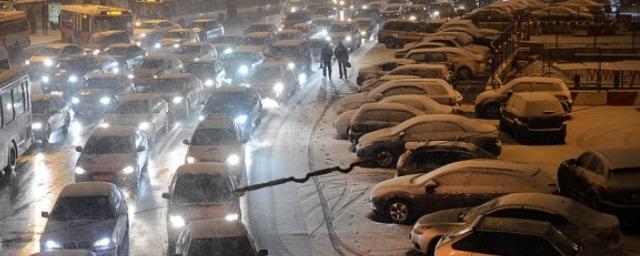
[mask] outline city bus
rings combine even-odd
[[[181,17],[199,13],[206,13],[215,11],[215,9],[221,10],[225,10],[226,6],[226,1],[216,0],[183,0],[179,1],[175,0],[136,0],[133,10],[136,15],[136,19],[167,19],[176,20]]]
[[[74,43],[81,45],[86,43],[93,34],[99,32],[119,30],[126,31],[133,37],[133,16],[130,10],[114,7],[91,4],[81,4],[79,5],[61,5],[60,16],[59,15],[62,40],[63,42]]]
[[[32,144],[32,134],[30,94],[30,83],[26,72],[6,69],[0,70],[0,173],[3,177],[11,173],[15,168],[17,162],[17,158],[26,152]]]
[[[0,11],[0,44],[4,46],[7,50],[12,51],[19,50],[30,45],[30,40],[29,36],[30,32],[25,13],[21,11]]]

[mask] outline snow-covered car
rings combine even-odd
[[[443,43],[418,41],[420,42],[409,43],[404,45],[403,49],[395,50],[393,51],[395,59],[396,58],[403,59],[406,55],[408,53],[412,50],[418,49],[435,48],[447,46]]]
[[[467,50],[472,53],[482,56],[485,61],[487,59],[490,52],[490,48],[486,46],[474,44],[474,38],[468,34],[463,32],[446,31],[442,31],[434,34],[423,39],[424,42],[432,42],[441,43],[449,47],[456,47],[461,48]]]
[[[362,104],[376,102],[393,95],[411,95],[415,94],[422,95],[427,95],[440,104],[455,106],[460,104],[462,100],[461,94],[453,89],[447,82],[441,79],[403,79],[399,80],[392,80],[368,92],[359,93],[350,95],[343,98],[337,103],[337,114],[350,110],[359,108]]]
[[[475,145],[485,150],[491,154],[497,156],[501,153],[502,144],[498,136],[499,133],[495,126],[482,123],[462,116],[449,114],[433,114],[431,115],[421,115],[408,120],[393,127],[383,129],[363,135],[358,141],[356,148],[356,154],[359,159],[371,161],[373,158],[381,167],[389,167],[395,165],[400,154],[406,150],[405,145],[408,142],[417,142],[433,140],[444,141],[466,141]]]
[[[409,6],[402,9],[399,17],[403,19],[412,20],[428,20],[429,16],[429,12],[426,6],[422,4],[413,4]]]
[[[134,83],[141,82],[154,78],[157,78],[161,75],[167,73],[182,72],[184,67],[183,63],[176,57],[172,55],[156,54],[152,54],[143,58],[143,60],[127,75],[129,79],[133,79]]]
[[[408,75],[426,79],[440,79],[451,83],[453,79],[451,72],[446,64],[438,63],[440,64],[426,64],[422,61],[419,61],[423,63],[417,64],[408,64],[402,65],[390,71],[381,77],[390,76],[406,76]]]
[[[83,54],[83,50],[78,46],[74,44],[64,43],[55,43],[51,44],[47,44],[40,49],[33,55],[28,58],[25,62],[28,71],[30,75],[35,75],[37,76],[47,72],[50,70],[54,69],[59,59],[71,57],[77,55]]]
[[[450,114],[455,113],[458,111],[456,107],[454,107],[447,105],[441,104],[437,102],[427,95],[414,94],[416,95],[399,95],[386,97],[379,102],[384,103],[398,103],[410,106],[423,112],[427,114]]]
[[[200,220],[189,223],[180,233],[177,240],[175,255],[189,256],[208,255],[212,250],[223,255],[265,256],[269,254],[267,250],[258,250],[255,241],[244,225],[241,221],[232,221],[207,219],[209,220]]]
[[[379,26],[379,25],[374,18],[366,17],[361,17],[359,18],[355,18],[354,20],[357,24],[359,29],[360,37],[366,41],[367,42],[373,40],[376,35],[377,37]]]
[[[393,19],[385,22],[380,29],[378,35],[378,42],[385,44],[385,47],[390,48],[402,48],[407,43],[420,41],[421,39],[430,34],[436,32],[435,28],[430,24],[425,22],[397,19]]]
[[[283,40],[275,43],[270,49],[265,62],[274,61],[288,63],[288,68],[294,72],[301,82],[305,81],[307,76],[310,76],[312,72],[312,58],[310,50],[302,40]]]
[[[43,92],[62,97],[68,101],[78,90],[82,88],[89,76],[102,72],[105,64],[104,61],[98,60],[92,55],[78,55],[67,58],[59,59],[53,71],[43,75],[40,80],[41,84],[40,85]]]
[[[193,20],[190,26],[191,29],[199,35],[200,41],[208,42],[212,41],[218,37],[223,35],[225,32],[223,25],[221,23],[211,19],[197,19]]]
[[[465,80],[469,80],[476,76],[486,75],[486,65],[484,56],[473,53],[463,48],[449,47],[438,47],[440,48],[422,49],[411,50],[405,57],[405,58],[414,60],[417,63],[439,63],[452,65],[452,70],[458,79]]]
[[[113,44],[127,44],[131,43],[131,39],[127,31],[106,31],[102,32],[93,33],[89,39],[87,44],[83,45],[84,51],[87,54],[99,55],[104,49]]]
[[[515,20],[514,15],[508,7],[490,6],[486,6],[484,7],[478,8],[474,10],[463,15],[461,19],[469,20],[476,24],[480,22],[514,22]]]
[[[236,186],[236,182],[227,165],[220,163],[192,163],[179,166],[170,181],[167,193],[163,193],[162,197],[167,200],[167,206],[166,221],[168,241],[168,252],[174,251],[178,236],[181,230],[188,224],[193,221],[208,219],[223,219],[227,221],[237,221],[240,217],[240,203],[238,194],[234,191]]]
[[[143,20],[135,23],[134,32],[134,39],[138,46],[152,46],[159,41],[164,34],[170,30],[175,29],[179,29],[182,27],[178,24],[167,20]]]
[[[454,230],[444,236],[438,244],[433,255],[438,256],[487,255],[559,255],[563,256],[576,255],[582,255],[582,249],[577,243],[569,239],[566,235],[559,231],[552,222],[534,220],[511,218],[506,217],[504,218],[486,217],[480,216],[475,221]]]
[[[623,255],[623,245],[619,222],[615,216],[600,212],[569,198],[550,194],[536,193],[515,193],[496,198],[479,206],[449,209],[428,214],[418,219],[411,232],[410,239],[417,250],[423,253],[434,252],[436,243],[442,236],[456,228],[475,221],[479,216],[500,217],[545,221],[552,223],[560,231],[574,241],[580,241],[584,255]]]
[[[197,77],[203,82],[204,88],[207,95],[211,94],[213,90],[218,87],[222,86],[225,80],[225,72],[223,63],[221,61],[217,60],[208,59],[204,60],[200,60],[188,63],[185,66],[185,72],[194,74]]]
[[[136,92],[132,81],[122,74],[99,73],[88,77],[84,85],[71,99],[72,107],[77,116],[84,117],[92,117],[99,116],[113,108],[122,96]]]
[[[246,48],[242,46],[237,48],[232,52],[223,56],[222,60],[224,64],[224,68],[226,77],[233,80],[237,80],[242,81],[252,72],[254,67],[265,60],[264,53],[255,51],[250,48]]]
[[[213,60],[217,59],[217,50],[211,44],[204,42],[188,42],[190,43],[185,43],[180,46],[175,55],[179,59],[184,63],[193,62],[203,60]]]
[[[108,113],[104,119],[102,125],[119,126],[125,126],[136,127],[145,134],[151,145],[158,139],[159,134],[165,134],[169,131],[170,127],[169,105],[163,98],[155,94],[139,93],[128,95],[121,98],[117,106]]]
[[[323,33],[323,36],[326,36],[328,32],[329,29],[335,20],[334,19],[324,18],[314,18],[311,22],[310,24],[317,26],[320,32]]]
[[[338,45],[340,41],[348,50],[352,51],[360,47],[362,42],[361,41],[361,37],[357,23],[350,21],[335,21],[330,27],[326,39],[334,45]]]
[[[203,84],[194,74],[188,73],[168,73],[160,76],[156,79],[147,80],[145,83],[138,83],[135,85],[137,93],[152,93],[163,97],[169,104],[169,112],[174,120],[179,117],[186,119],[192,112],[197,110],[206,99]]]
[[[165,33],[158,43],[154,44],[153,48],[157,51],[169,53],[174,53],[184,44],[190,42],[199,42],[199,37],[193,30],[189,29],[173,29]]]
[[[482,158],[491,159],[496,158],[483,149],[471,143],[460,141],[424,141],[422,142],[410,142],[405,145],[406,151],[400,156],[396,167],[397,171],[396,176],[402,176],[411,174],[426,173],[442,166],[455,162],[466,160]]]
[[[501,33],[494,29],[478,28],[471,20],[459,19],[450,19],[439,27],[437,31],[443,31],[456,28],[457,29],[465,29],[469,31],[474,31],[471,33],[475,33],[483,35],[489,38],[494,38]]]
[[[290,67],[289,62],[280,62],[270,61],[268,62],[264,62],[256,66],[246,82],[252,87],[255,88],[260,95],[264,105],[272,104],[274,102],[278,104],[284,101],[299,89],[299,84],[298,79],[294,72]]]
[[[317,18],[324,17],[332,19],[335,19],[337,12],[335,8],[330,6],[328,6],[325,4],[319,4],[318,8],[307,9],[311,12],[312,18]]]
[[[301,31],[303,34],[303,40],[307,40],[309,39],[318,37],[318,33],[322,32],[321,31],[319,27],[312,23],[301,23],[293,25],[293,29]]]
[[[308,22],[312,20],[312,16],[311,12],[304,10],[300,10],[302,11],[298,11],[291,13],[287,14],[282,20],[280,24],[280,29],[285,29],[292,28],[295,24],[304,23]]]
[[[377,78],[372,78],[368,80],[365,80],[362,84],[358,89],[359,92],[368,92],[384,84],[389,81],[393,80],[410,79],[418,79],[421,77],[410,75],[384,75],[383,77]]]
[[[399,18],[402,10],[404,8],[404,4],[399,4],[395,3],[397,4],[389,4],[385,5],[381,11],[380,9],[380,14],[383,19],[387,20]]]
[[[117,72],[113,71],[113,73],[124,73],[129,71],[141,61],[147,54],[146,50],[134,44],[122,43],[109,45],[106,49],[100,53],[102,54],[111,56],[119,62],[119,66],[125,67],[125,70],[121,70]]]
[[[338,137],[346,139],[349,134],[353,134],[356,139],[363,134],[366,133],[384,128],[394,126],[408,119],[425,113],[410,106],[397,103],[368,103],[363,105],[357,109],[344,112],[337,117],[334,123]]]
[[[217,88],[207,101],[207,102],[202,110],[202,115],[200,119],[204,120],[208,114],[217,113],[222,113],[231,116],[237,124],[241,130],[241,134],[243,138],[249,138],[261,120],[263,108],[261,98],[256,89],[246,85],[241,85],[239,86],[224,86]]]
[[[595,15],[599,14],[603,14],[605,12],[606,8],[611,9],[612,2],[608,1],[598,0],[570,0],[563,3],[568,4],[577,4],[586,7],[590,12],[591,13]],[[609,12],[611,11],[606,11]]]
[[[96,181],[113,183],[119,186],[127,186],[137,191],[140,185],[143,170],[147,168],[149,160],[150,150],[147,138],[137,127],[104,125],[93,131],[86,142],[84,147],[78,146],[74,149],[80,153],[74,172],[76,182]]]
[[[244,37],[240,44],[245,50],[263,53],[263,54],[268,52],[270,47],[272,46],[275,40],[275,34],[271,32],[253,32],[251,33],[247,33]],[[239,47],[235,49],[236,51],[240,50]]]
[[[35,141],[39,139],[47,144],[52,134],[59,130],[66,133],[68,131],[72,116],[71,107],[61,98],[57,96],[47,95],[31,95],[31,101],[32,123],[31,125]]]
[[[125,195],[113,184],[101,182],[82,182],[64,186],[57,198],[51,212],[41,212],[42,217],[47,218],[47,222],[40,239],[40,252],[46,252],[81,248],[89,250],[98,255],[129,255],[129,217]],[[84,254],[69,254],[72,255],[88,255]]]
[[[277,32],[277,30],[276,26],[270,23],[254,23],[250,25],[244,30],[244,35],[251,33],[260,32],[266,32],[273,33]]]
[[[565,111],[570,112],[572,108],[573,102],[571,94],[567,86],[562,79],[550,77],[529,77],[525,76],[516,78],[501,86],[497,89],[485,91],[479,94],[474,101],[475,105],[475,111],[478,116],[495,118],[499,117],[501,105],[507,100],[510,92],[514,93],[529,92],[544,92],[552,94],[560,100]]]
[[[396,223],[410,223],[423,214],[452,208],[476,206],[503,195],[522,192],[533,192],[550,194],[556,191],[555,184],[552,178],[546,175],[539,167],[534,165],[497,160],[485,159],[477,159],[457,162],[444,166],[425,174],[416,174],[398,177],[383,181],[374,186],[370,193],[370,207],[376,213],[387,218]]]
[[[217,52],[221,56],[223,56],[232,52],[239,45],[243,38],[242,36],[238,35],[229,34],[225,34],[216,38],[211,42]]]
[[[394,59],[382,61],[369,66],[366,66],[359,68],[356,83],[361,86],[363,82],[367,80],[380,77],[400,66],[408,64],[414,64],[415,61],[407,59],[400,58],[398,59]]]
[[[587,21],[594,20],[594,15],[590,13],[582,13],[574,10],[566,6],[550,6],[550,7],[535,11],[531,12],[531,17],[536,20],[551,21],[562,20],[566,21],[585,20]]]
[[[275,40],[279,41],[286,40],[293,40],[300,41],[305,40],[304,34],[302,31],[293,29],[289,29],[285,30],[279,30],[275,35]]]
[[[547,140],[553,143],[564,143],[567,131],[567,127],[568,115],[567,115],[558,99],[551,94],[544,92],[524,92],[513,94],[501,109],[500,126],[501,130],[508,132],[520,142],[526,142]]]

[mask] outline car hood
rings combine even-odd
[[[79,158],[76,165],[81,167],[89,173],[94,172],[116,172],[120,171],[127,166],[135,164],[135,158],[134,153],[103,154],[95,155],[97,154],[87,154],[83,153]]]
[[[495,90],[489,90],[481,93],[476,97],[475,102],[476,104],[480,103],[484,103],[486,101],[498,98],[499,96],[500,98],[500,93],[499,93]]]
[[[78,242],[82,241],[91,243],[92,246],[95,241],[106,238],[111,238],[118,220],[114,218],[115,219],[101,220],[90,220],[68,221],[59,221],[51,219],[48,220],[44,230],[44,233],[41,238],[41,241],[47,241],[52,240],[61,244],[65,242]]]
[[[140,114],[110,114],[105,117],[105,121],[104,122],[115,125],[130,125],[137,126],[142,122],[149,122],[152,118],[151,119],[151,114],[147,113],[144,113]]]
[[[232,212],[234,207],[233,201],[224,201],[220,202],[207,204],[177,204],[172,207],[172,215],[181,215],[184,219],[189,221],[207,219],[217,219],[224,218],[227,214]]]
[[[422,175],[420,174],[415,174],[413,175],[408,175],[394,178],[383,181],[379,183],[374,186],[371,192],[371,197],[373,198],[386,196],[390,193],[403,193],[412,195],[424,193],[424,189],[420,186],[416,185],[411,182],[413,178]]]
[[[345,97],[341,99],[338,105],[340,113],[349,110],[356,108],[365,103],[374,102],[374,100],[368,96],[368,93],[357,93]],[[354,107],[349,106],[354,104]]]
[[[464,207],[462,208],[456,208],[444,210],[439,211],[425,215],[418,219],[415,225],[425,225],[430,227],[437,226],[456,226],[464,224],[459,218],[461,214],[466,212],[470,210],[470,207]]]
[[[379,142],[393,138],[393,136],[391,133],[391,128],[385,128],[380,130],[379,130],[368,133],[359,138],[358,142],[363,146],[370,145],[374,143]]]
[[[241,146],[237,145],[190,145],[187,152],[187,156],[193,157],[202,162],[225,162],[228,157],[232,154],[238,154],[241,150]]]

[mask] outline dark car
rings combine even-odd
[[[223,25],[218,22],[214,20],[208,19],[197,19],[192,21],[191,28],[197,33],[200,38],[200,41],[209,42],[224,34],[224,29]]]
[[[426,173],[445,165],[456,162],[473,159],[495,159],[495,157],[481,148],[471,143],[458,141],[427,141],[423,142],[410,142],[405,145],[406,150],[399,158],[397,165],[397,176],[401,176],[420,173]]]
[[[131,39],[127,31],[106,31],[104,32],[94,33],[89,40],[87,45],[84,45],[84,49],[86,53],[90,54],[97,55],[106,48],[110,45],[120,43],[124,43],[126,44],[131,43]]]
[[[142,61],[142,60],[147,54],[146,50],[134,44],[124,43],[119,44],[114,44],[107,47],[102,53],[110,56],[116,59],[120,63],[118,64],[126,69],[118,71],[113,73],[124,73],[130,71],[135,66]]]
[[[104,60],[99,59],[89,55],[79,55],[59,60],[54,71],[41,77],[41,88],[43,92],[54,95],[63,97],[65,100],[69,100],[82,86],[88,77],[92,74],[102,72],[105,66]]]
[[[510,132],[518,141],[525,142],[532,141],[534,137],[539,140],[544,139],[548,139],[555,143],[560,143],[564,142],[567,130],[567,124],[568,117],[559,100],[550,93],[542,92],[527,92],[525,93],[517,93],[512,95],[501,110],[500,125],[501,130]]]
[[[512,193],[527,192],[552,193],[556,191],[556,186],[552,178],[546,175],[538,166],[499,160],[466,160],[447,165],[425,174],[414,174],[390,179],[377,184],[370,192],[370,207],[376,213],[398,223],[410,223],[422,214],[452,208],[476,206],[503,195]]]
[[[34,135],[34,139],[38,140],[38,139],[47,144],[52,134],[59,130],[67,133],[71,120],[71,107],[61,98],[56,96],[44,95],[35,95],[31,97],[32,121],[32,130]]]
[[[171,55],[154,54],[146,56],[137,66],[135,66],[131,73],[128,74],[128,78],[133,80],[135,83],[142,82],[149,79],[156,78],[165,73],[182,72],[184,67],[182,62],[176,57]]]
[[[209,60],[200,60],[188,63],[185,67],[185,72],[194,74],[197,77],[203,82],[205,92],[209,93],[216,88],[221,86],[225,79],[225,73],[223,64],[217,60],[207,59]]]
[[[204,42],[191,42],[182,44],[176,53],[175,56],[179,59],[184,63],[195,62],[195,61],[211,59],[217,59],[217,50],[211,44]]]
[[[127,94],[135,92],[132,81],[123,74],[118,74],[102,73],[100,74],[95,74],[88,77],[84,85],[71,99],[72,106],[76,115],[83,117],[93,117],[100,116],[116,106],[119,98]]]
[[[558,169],[557,179],[560,193],[571,197],[583,202],[597,209],[617,215],[625,226],[631,224],[637,225],[638,221],[637,217],[640,212],[640,157],[640,148],[609,148],[590,150],[585,152],[575,159],[570,159],[561,163]]]
[[[400,12],[400,16],[404,19],[425,21],[429,18],[429,14],[428,10],[426,6],[422,4],[414,4],[410,6],[405,8]]]
[[[270,49],[270,50],[265,61],[270,61],[287,62],[291,70],[298,75],[304,74],[305,77],[310,75],[312,71],[312,59],[310,50],[303,41],[297,40],[285,40],[276,42]]]
[[[211,95],[202,111],[203,115],[201,119],[210,113],[223,113],[233,117],[235,121],[241,129],[243,136],[249,137],[255,128],[260,122],[263,108],[262,107],[261,97],[255,89],[247,86],[224,86],[219,88]]]

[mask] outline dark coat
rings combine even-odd
[[[339,62],[345,62],[349,60],[349,53],[347,48],[343,45],[338,45],[335,49],[335,53],[334,53]]]

